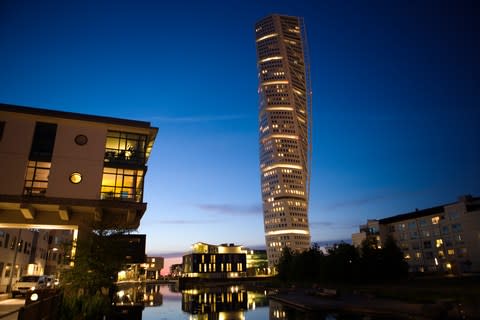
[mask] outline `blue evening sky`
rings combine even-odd
[[[0,2],[0,102],[106,116],[150,121],[159,131],[149,163],[144,194],[148,207],[138,232],[147,233],[147,253],[168,255],[189,250],[191,244],[200,241],[214,244],[234,243],[257,247],[264,245],[259,169],[257,76],[254,31],[255,21],[270,13],[304,16],[306,24],[310,51],[313,98],[313,166],[311,171],[310,226],[313,241],[330,241],[350,238],[367,219],[380,218],[456,201],[457,197],[465,194],[480,195],[480,87],[479,10],[475,1],[272,1],[140,1],[136,0],[94,1],[38,1],[4,0]]]

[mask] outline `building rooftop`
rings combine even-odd
[[[480,197],[464,196],[460,197],[458,202],[450,203],[420,210],[416,209],[415,211],[394,216],[378,220],[380,224],[387,224],[406,220],[418,218],[431,215],[443,213],[445,210],[445,206],[448,206],[456,204],[460,202],[466,202],[467,211],[474,211],[480,209],[480,203],[478,203]]]
[[[0,111],[9,112],[21,113],[35,115],[47,116],[68,119],[98,122],[120,125],[137,127],[144,128],[151,128],[150,122],[110,117],[92,115],[70,112],[39,108],[27,106],[23,106],[8,104],[0,103]]]
[[[408,213],[401,214],[394,216],[382,219],[379,220],[380,224],[387,224],[395,222],[418,218],[430,215],[437,214],[444,212],[444,206],[443,205],[430,208],[419,210],[418,209],[415,211]]]

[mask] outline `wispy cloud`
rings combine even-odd
[[[221,115],[201,116],[197,116],[175,117],[167,117],[155,116],[150,118],[150,120],[167,123],[192,123],[215,122],[230,121],[237,120],[247,118],[247,115],[236,114],[232,115]]]
[[[236,215],[240,216],[245,215],[262,215],[262,208],[261,204],[249,205],[244,205],[222,204],[195,204],[194,206],[199,209],[212,213],[226,215]]]

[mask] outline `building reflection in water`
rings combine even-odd
[[[232,286],[228,287],[219,287],[192,289],[182,291],[182,310],[195,316],[190,319],[204,320],[202,319],[229,320],[241,320],[245,319],[245,312],[267,304],[267,300],[266,295],[252,292],[248,292],[245,288],[237,286]]]
[[[160,285],[148,284],[145,287],[145,291],[144,300],[145,306],[158,306],[162,305],[163,301],[163,296],[160,290]]]
[[[308,312],[286,306],[279,302],[271,299],[268,304],[269,306],[269,320],[286,320],[290,319],[303,320],[328,320],[345,319],[349,319],[353,320],[356,319],[360,320],[371,319],[390,319],[390,317],[382,318],[375,318],[367,315],[355,314],[340,314],[328,312],[314,311]]]
[[[273,300],[269,300],[269,319],[272,320],[286,320],[288,319],[287,314],[282,304]]]
[[[163,302],[163,296],[160,289],[163,287],[157,284],[127,283],[119,283],[118,286],[118,290],[114,298],[114,302],[116,306],[125,305],[143,305],[147,307],[161,306]]]

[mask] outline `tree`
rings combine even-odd
[[[327,257],[327,274],[331,279],[335,281],[346,282],[350,282],[356,279],[359,273],[359,257],[358,252],[355,247],[349,244],[345,243],[341,243],[334,246],[334,248],[329,250],[329,254]]]
[[[73,267],[63,272],[61,276],[62,278],[63,304],[62,319],[102,319],[103,315],[110,313],[112,296],[117,273],[120,271],[123,262],[122,247],[121,243],[117,241],[112,241],[112,237],[125,234],[126,230],[109,230],[97,229],[76,244],[77,248]]]
[[[392,236],[388,236],[386,240],[382,249],[383,264],[382,267],[384,271],[384,279],[399,279],[407,277],[408,273],[408,263],[405,261],[403,253],[396,243]]]
[[[288,247],[284,247],[282,251],[282,254],[276,267],[277,269],[278,274],[278,278],[282,280],[283,281],[287,281],[292,278],[293,272],[293,266],[295,258],[294,252],[289,248]]]
[[[295,264],[297,267],[295,271],[295,275],[297,275],[297,279],[302,281],[315,280],[319,279],[320,275],[324,268],[322,268],[322,264],[324,256],[317,245],[313,245],[309,250],[304,251],[298,255],[298,262]]]
[[[377,244],[377,240],[373,238],[367,238],[362,242],[361,249],[361,272],[363,280],[382,280],[383,278],[382,253],[381,248],[379,248]]]
[[[376,240],[365,240],[362,244],[362,255],[361,257],[362,273],[365,280],[373,281],[390,280],[400,279],[408,275],[408,265],[405,261],[401,249],[396,244],[395,240],[390,236],[388,236],[381,249],[377,247]]]

